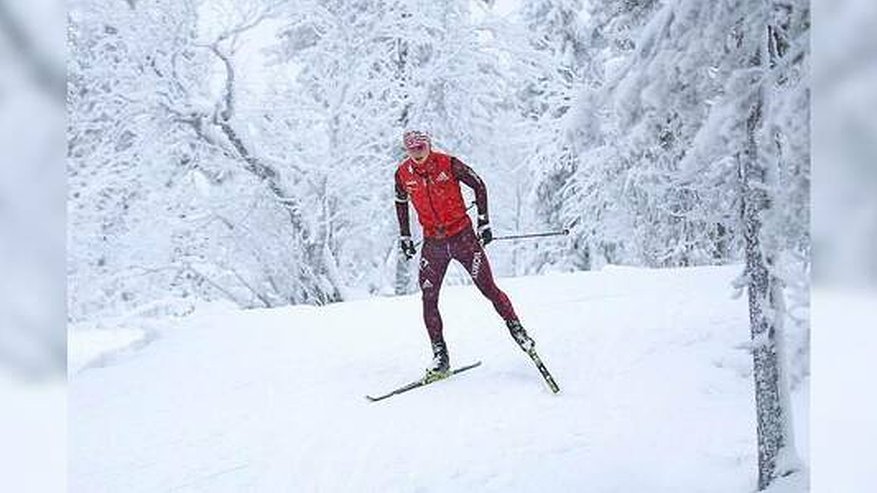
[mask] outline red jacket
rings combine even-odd
[[[486,222],[487,214],[486,201],[486,190],[481,181],[470,168],[455,158],[438,152],[431,152],[423,163],[417,163],[409,158],[403,161],[398,167],[396,173],[396,204],[405,205],[404,225],[400,215],[400,227],[403,236],[409,236],[407,220],[407,202],[409,197],[414,206],[425,237],[432,238],[442,238],[452,236],[471,226],[471,221],[468,216],[459,183],[461,179],[475,189],[479,212]]]

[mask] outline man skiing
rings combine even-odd
[[[521,324],[506,294],[496,286],[486,254],[482,246],[490,243],[493,238],[489,222],[486,186],[471,168],[455,157],[432,150],[430,136],[423,131],[406,131],[403,136],[403,144],[408,157],[398,165],[395,175],[395,202],[400,231],[400,249],[408,261],[416,255],[416,249],[410,233],[408,202],[412,202],[423,231],[423,238],[418,281],[422,291],[423,317],[431,343],[434,357],[424,380],[431,381],[449,376],[449,353],[443,337],[443,324],[438,308],[439,292],[450,260],[454,259],[463,265],[482,294],[490,300],[497,312],[506,323],[512,337],[525,352],[533,352],[534,343]],[[467,214],[460,187],[460,181],[475,191],[477,210],[477,235]]]

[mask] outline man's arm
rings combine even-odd
[[[408,194],[400,180],[398,170],[395,176],[395,202],[397,218],[399,226],[400,234],[400,238],[410,238],[411,235],[410,230],[408,200]]]
[[[474,191],[478,215],[478,227],[489,223],[488,206],[487,192],[485,184],[475,172],[467,165],[455,157],[452,157],[452,170],[456,179],[464,183]]]

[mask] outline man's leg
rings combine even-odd
[[[481,293],[491,301],[498,314],[507,322],[519,319],[516,314],[508,297],[495,283],[487,256],[473,231],[470,229],[453,238],[451,253],[454,259],[460,262],[470,275]]]
[[[471,229],[454,238],[451,248],[452,256],[464,266],[481,293],[491,301],[495,309],[505,322],[513,339],[525,351],[530,351],[534,346],[534,342],[528,335],[519,320],[508,297],[495,283],[490,265],[485,252],[474,232]]]
[[[438,301],[440,290],[450,259],[446,241],[427,240],[424,241],[421,253],[419,273],[419,283],[422,293],[423,315],[424,322],[427,329],[432,346],[434,355],[438,355],[442,350],[447,360],[447,351],[443,337],[443,324],[438,308]]]

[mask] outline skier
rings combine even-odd
[[[454,259],[463,265],[482,294],[489,299],[506,324],[512,337],[525,352],[532,352],[534,343],[521,324],[507,296],[495,284],[486,254],[482,246],[490,243],[493,237],[489,222],[486,186],[471,168],[455,157],[432,150],[429,134],[421,131],[408,131],[403,134],[403,144],[408,157],[398,165],[395,175],[395,202],[400,231],[400,250],[408,261],[416,255],[416,249],[410,233],[408,202],[412,202],[423,231],[423,238],[418,281],[422,291],[423,317],[431,343],[434,357],[425,378],[428,382],[449,376],[449,353],[443,337],[443,324],[438,308],[439,291],[450,260]],[[467,214],[460,188],[460,181],[475,191],[478,218],[476,233]]]

